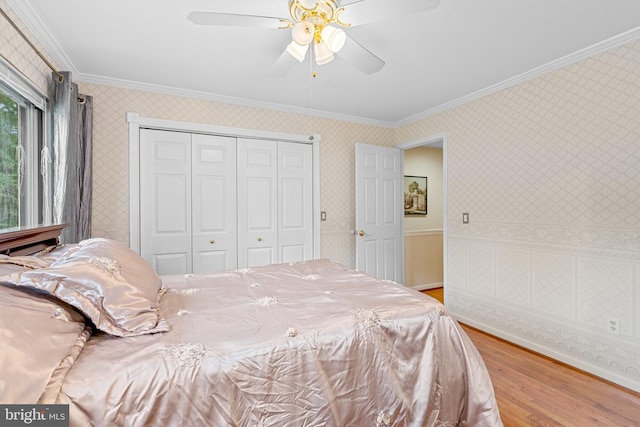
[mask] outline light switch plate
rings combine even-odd
[[[469,213],[463,213],[462,216],[462,220],[463,224],[469,224]]]

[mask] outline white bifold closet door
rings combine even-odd
[[[206,272],[237,268],[237,224],[235,207],[236,203],[236,147],[235,138],[197,134],[192,134],[192,233],[193,273]]]
[[[141,254],[159,274],[177,274],[213,271],[237,268],[236,176],[236,147],[235,138],[167,131],[142,129],[140,133],[140,178]]]
[[[312,147],[306,144],[246,139],[238,139],[237,145],[238,149],[238,266],[250,267],[280,262],[292,262],[305,260],[313,258],[312,190]]]
[[[313,151],[311,145],[298,143],[278,142],[278,151],[279,166],[278,173],[278,262],[295,262],[312,259],[313,255],[313,172]]]
[[[313,227],[312,146],[305,144],[268,140],[240,139],[180,132],[142,129],[140,133],[140,171],[141,255],[150,262],[159,274],[178,274],[207,272],[277,263],[313,259]]]

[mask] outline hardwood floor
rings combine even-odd
[[[462,325],[480,352],[490,373],[502,419],[505,427],[533,426],[538,427],[556,426],[569,427],[588,427],[592,426],[623,427],[640,426],[640,394],[633,392],[551,359],[492,336],[466,325]],[[442,288],[423,292],[443,302]]]

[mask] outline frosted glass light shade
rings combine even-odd
[[[314,35],[314,25],[306,21],[302,21],[295,24],[292,29],[292,39],[298,44],[304,46],[308,45],[313,39]]]
[[[311,9],[315,8],[316,4],[316,0],[298,0],[298,2],[303,8],[307,9]]]
[[[331,26],[326,26],[322,31],[321,35],[322,39],[327,45],[330,50],[335,53],[339,51],[344,45],[346,41],[346,33],[341,29]]]
[[[331,6],[328,5],[326,1],[325,2],[321,2],[317,3],[319,13],[322,17],[322,15],[329,17],[333,15],[334,11]]]
[[[303,61],[309,48],[309,45],[300,45],[293,40],[287,47],[286,51],[293,57],[300,62]]]
[[[324,42],[314,44],[315,58],[317,65],[323,65],[332,61],[334,57],[333,53]]]

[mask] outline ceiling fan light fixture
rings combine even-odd
[[[323,65],[331,62],[334,58],[333,52],[329,48],[324,42],[314,43],[314,50],[316,63],[319,65]]]
[[[335,1],[324,1],[320,2],[317,2],[316,6],[319,15],[323,17],[323,19],[327,20],[331,20],[335,17],[336,13],[336,8]]]
[[[300,62],[303,61],[309,48],[309,44],[303,45],[298,44],[296,41],[292,41],[287,47],[286,51],[294,58]]]
[[[341,50],[344,45],[346,41],[346,33],[342,29],[331,26],[326,26],[322,31],[321,35],[322,39],[327,45],[330,50],[335,53]]]
[[[316,0],[297,0],[297,2],[301,7],[305,9],[310,10],[314,9],[316,6]]]
[[[295,24],[292,29],[292,39],[298,44],[302,46],[308,45],[313,39],[315,30],[313,24],[306,21],[302,21]]]

